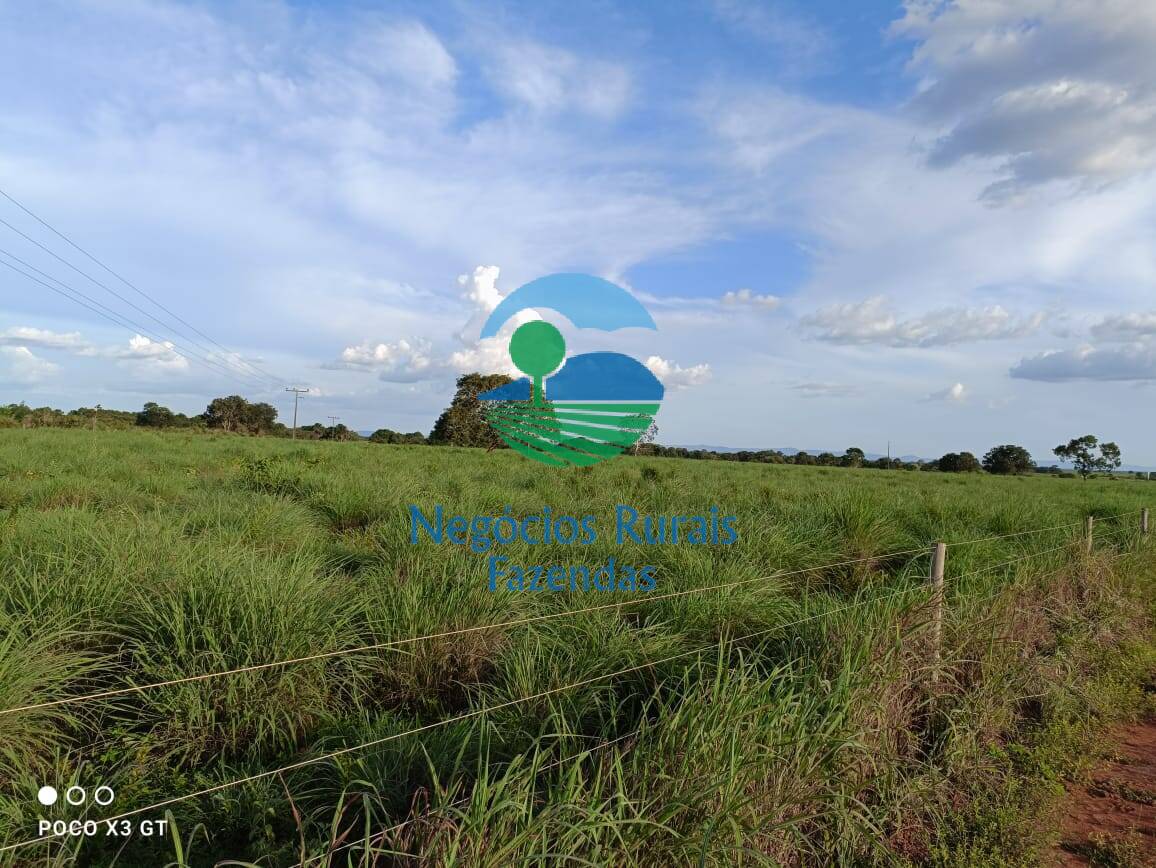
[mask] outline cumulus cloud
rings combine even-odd
[[[884,296],[874,296],[861,302],[831,305],[800,319],[800,325],[812,331],[815,339],[841,344],[876,344],[894,347],[923,347],[944,346],[969,342],[1010,339],[1026,336],[1036,331],[1047,316],[1041,311],[1026,317],[1016,317],[1000,305],[978,308],[945,308],[903,321],[889,307]]]
[[[1079,380],[1110,381],[1156,381],[1156,346],[1150,343],[1135,343],[1111,348],[1102,348],[1086,345],[1073,349],[1046,352],[1021,360],[1009,373],[1014,378],[1051,382],[1065,382]]]
[[[339,361],[325,366],[331,369],[340,368],[376,373],[381,380],[395,382],[410,382],[424,378],[433,372],[436,366],[432,357],[432,344],[424,339],[401,339],[392,343],[364,341],[360,344],[346,347],[342,352]]]
[[[956,383],[947,388],[934,392],[925,397],[924,401],[929,402],[962,402],[968,397],[968,391],[963,383]]]
[[[1156,5],[1130,0],[1005,0],[1001,2],[948,2],[944,0],[906,0],[904,17],[892,26],[896,33],[920,40],[908,68],[922,80],[912,108],[945,130],[929,149],[931,165],[947,167],[970,157],[1000,162],[1004,177],[986,189],[983,196],[992,203],[1016,197],[1032,186],[1060,179],[1095,188],[1156,167],[1156,66]]]
[[[758,294],[747,288],[743,288],[736,291],[728,291],[721,298],[721,304],[729,306],[747,306],[769,310],[773,310],[780,306],[782,300],[778,297],[770,294]]]
[[[666,388],[676,390],[701,385],[709,381],[711,377],[711,372],[709,364],[699,364],[684,368],[673,362],[656,355],[652,355],[647,358],[644,364]]]
[[[136,333],[129,341],[127,347],[120,347],[107,351],[107,355],[123,363],[139,366],[143,370],[162,372],[178,372],[188,370],[190,364],[188,358],[178,353],[173,343],[169,341],[157,341]]]
[[[17,326],[0,331],[0,345],[12,347],[29,347],[33,346],[82,353],[91,351],[90,345],[84,341],[79,332],[62,333],[28,326]]]
[[[0,370],[0,378],[11,383],[29,385],[38,383],[57,372],[60,368],[56,364],[37,356],[25,346],[5,346],[0,346],[0,358],[6,363]]]
[[[1134,313],[1108,316],[1091,327],[1091,335],[1098,340],[1108,342],[1132,342],[1156,338],[1156,312],[1138,312]]]
[[[467,321],[455,336],[460,345],[457,349],[436,348],[434,342],[425,338],[404,338],[392,341],[367,340],[344,348],[338,360],[322,365],[327,369],[346,369],[376,372],[381,380],[396,382],[414,382],[474,371],[520,375],[510,360],[507,347],[510,335],[520,324],[541,318],[533,309],[520,311],[504,324],[496,336],[482,340],[478,336],[485,320],[506,295],[498,287],[500,268],[494,265],[482,265],[456,278]]]

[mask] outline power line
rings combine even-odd
[[[155,322],[163,328],[171,328],[167,324],[108,286],[77,267],[38,241],[0,217],[0,223],[62,263],[91,282],[105,290],[132,308]],[[207,355],[213,352],[195,341],[191,342]],[[260,380],[261,378],[242,369],[238,369],[238,373]],[[84,295],[80,290],[72,288],[73,292]],[[50,277],[54,281],[64,284],[56,278]],[[11,254],[5,254],[15,259],[17,258]]]
[[[195,354],[187,355],[183,347],[158,335],[79,290],[39,270],[4,250],[0,250],[0,254],[13,260],[59,284],[62,289],[44,281],[1,259],[0,264],[67,299],[76,303],[118,326],[149,336],[188,361],[198,361],[218,372],[248,388],[268,388],[265,384],[258,381],[242,380],[241,377],[250,375],[225,367],[211,358]]]
[[[170,345],[182,351],[178,354],[191,353],[195,359],[213,366],[222,373],[235,379],[239,377],[248,377],[249,381],[236,380],[251,387],[268,388],[265,384],[246,371],[229,368],[216,360],[211,353],[207,355],[186,348],[151,330],[58,278],[45,272],[0,247],[0,255],[5,256],[58,285],[68,292],[76,295],[115,318],[114,323],[147,336],[162,344]],[[92,310],[90,306],[71,296],[64,296]],[[32,279],[30,275],[14,268],[19,273]]]
[[[279,378],[265,371],[222,345],[188,322],[92,254],[57,229],[2,189],[0,195],[7,199],[21,210],[115,278],[187,328],[259,375],[277,383],[281,382]],[[91,280],[123,300],[131,304],[106,286],[85,274]],[[59,257],[55,257],[71,267],[76,268]],[[16,229],[5,222],[11,228]],[[40,246],[38,242],[32,241]]]

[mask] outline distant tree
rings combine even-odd
[[[426,444],[426,437],[419,432],[403,433],[386,428],[382,428],[375,431],[370,435],[369,440],[374,443],[395,444]]]
[[[269,433],[274,429],[277,413],[276,408],[267,403],[251,403],[242,397],[237,395],[214,399],[208,406],[203,416],[206,425],[211,428],[220,428],[229,432],[247,432],[253,434]]]
[[[977,472],[981,470],[982,466],[976,457],[970,451],[960,453],[948,453],[941,457],[937,463],[938,471],[955,473],[966,472]]]
[[[255,434],[263,434],[273,431],[276,423],[277,409],[269,403],[250,403],[247,408],[244,417],[244,422],[250,433]]]
[[[142,410],[136,414],[136,425],[148,427],[172,427],[175,423],[175,414],[168,408],[160,405],[155,402],[146,402]]]
[[[805,451],[801,451],[796,453],[793,457],[792,463],[796,465],[809,466],[816,464],[816,459]]]
[[[1000,475],[1015,475],[1032,473],[1037,465],[1026,448],[1011,443],[994,447],[985,454],[982,461],[983,467],[989,473]]]
[[[833,454],[829,452],[821,452],[816,458],[816,463],[821,466],[829,467],[838,465],[839,459]]]
[[[213,399],[208,406],[203,414],[207,427],[214,428],[220,428],[228,432],[241,430],[244,423],[245,413],[248,403],[245,399],[238,395],[233,395]]]
[[[462,375],[457,381],[457,390],[449,407],[438,417],[428,438],[430,444],[497,448],[501,448],[505,445],[484,419],[479,394],[512,382],[511,378],[502,374],[485,375],[476,373]]]
[[[857,447],[851,447],[846,450],[840,461],[841,466],[858,468],[863,465],[865,458],[865,454],[863,450]]]
[[[656,421],[648,414],[639,414],[633,418],[637,420],[639,425],[646,424],[639,437],[631,447],[631,453],[635,455],[648,453],[647,447],[656,442],[658,431],[658,426]]]
[[[1095,435],[1087,435],[1070,440],[1068,444],[1057,446],[1052,452],[1064,462],[1071,463],[1078,474],[1085,480],[1097,472],[1106,472],[1110,473],[1121,465],[1122,461],[1120,447],[1113,442],[1100,443]],[[1093,450],[1099,447],[1099,455],[1094,454]]]
[[[342,423],[324,428],[320,439],[339,441],[356,441],[361,439],[360,435]]]

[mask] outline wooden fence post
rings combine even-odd
[[[937,681],[941,659],[941,649],[943,618],[944,590],[944,576],[947,547],[943,542],[936,542],[933,546],[931,552],[930,584],[932,589],[932,655],[930,680],[933,684]]]
[[[1141,511],[1141,531],[1142,535],[1147,535],[1149,532],[1149,509],[1144,507]]]
[[[1093,550],[1093,539],[1094,517],[1089,515],[1086,519],[1086,537],[1085,541],[1086,553],[1090,556]]]

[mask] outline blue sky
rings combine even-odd
[[[553,271],[583,271],[623,283],[648,305],[660,329],[607,335],[576,329],[554,314],[572,352],[616,350],[641,358],[668,388],[658,435],[663,442],[842,449],[849,445],[927,455],[1019,441],[1043,459],[1056,443],[1090,432],[1119,441],[1129,463],[1156,465],[1152,382],[1156,381],[1156,181],[1156,7],[1122,0],[909,0],[905,3],[710,0],[664,3],[190,3],[89,1],[0,4],[0,187],[200,331],[194,334],[0,198],[0,216],[138,305],[135,309],[0,224],[0,248],[131,319],[117,326],[7,268],[0,269],[0,401],[135,408],[150,399],[196,413],[215,395],[237,392],[290,409],[287,382],[313,387],[301,406],[306,421],[336,415],[356,429],[428,430],[462,371],[508,368],[502,340],[478,340],[484,316],[518,285]]]

